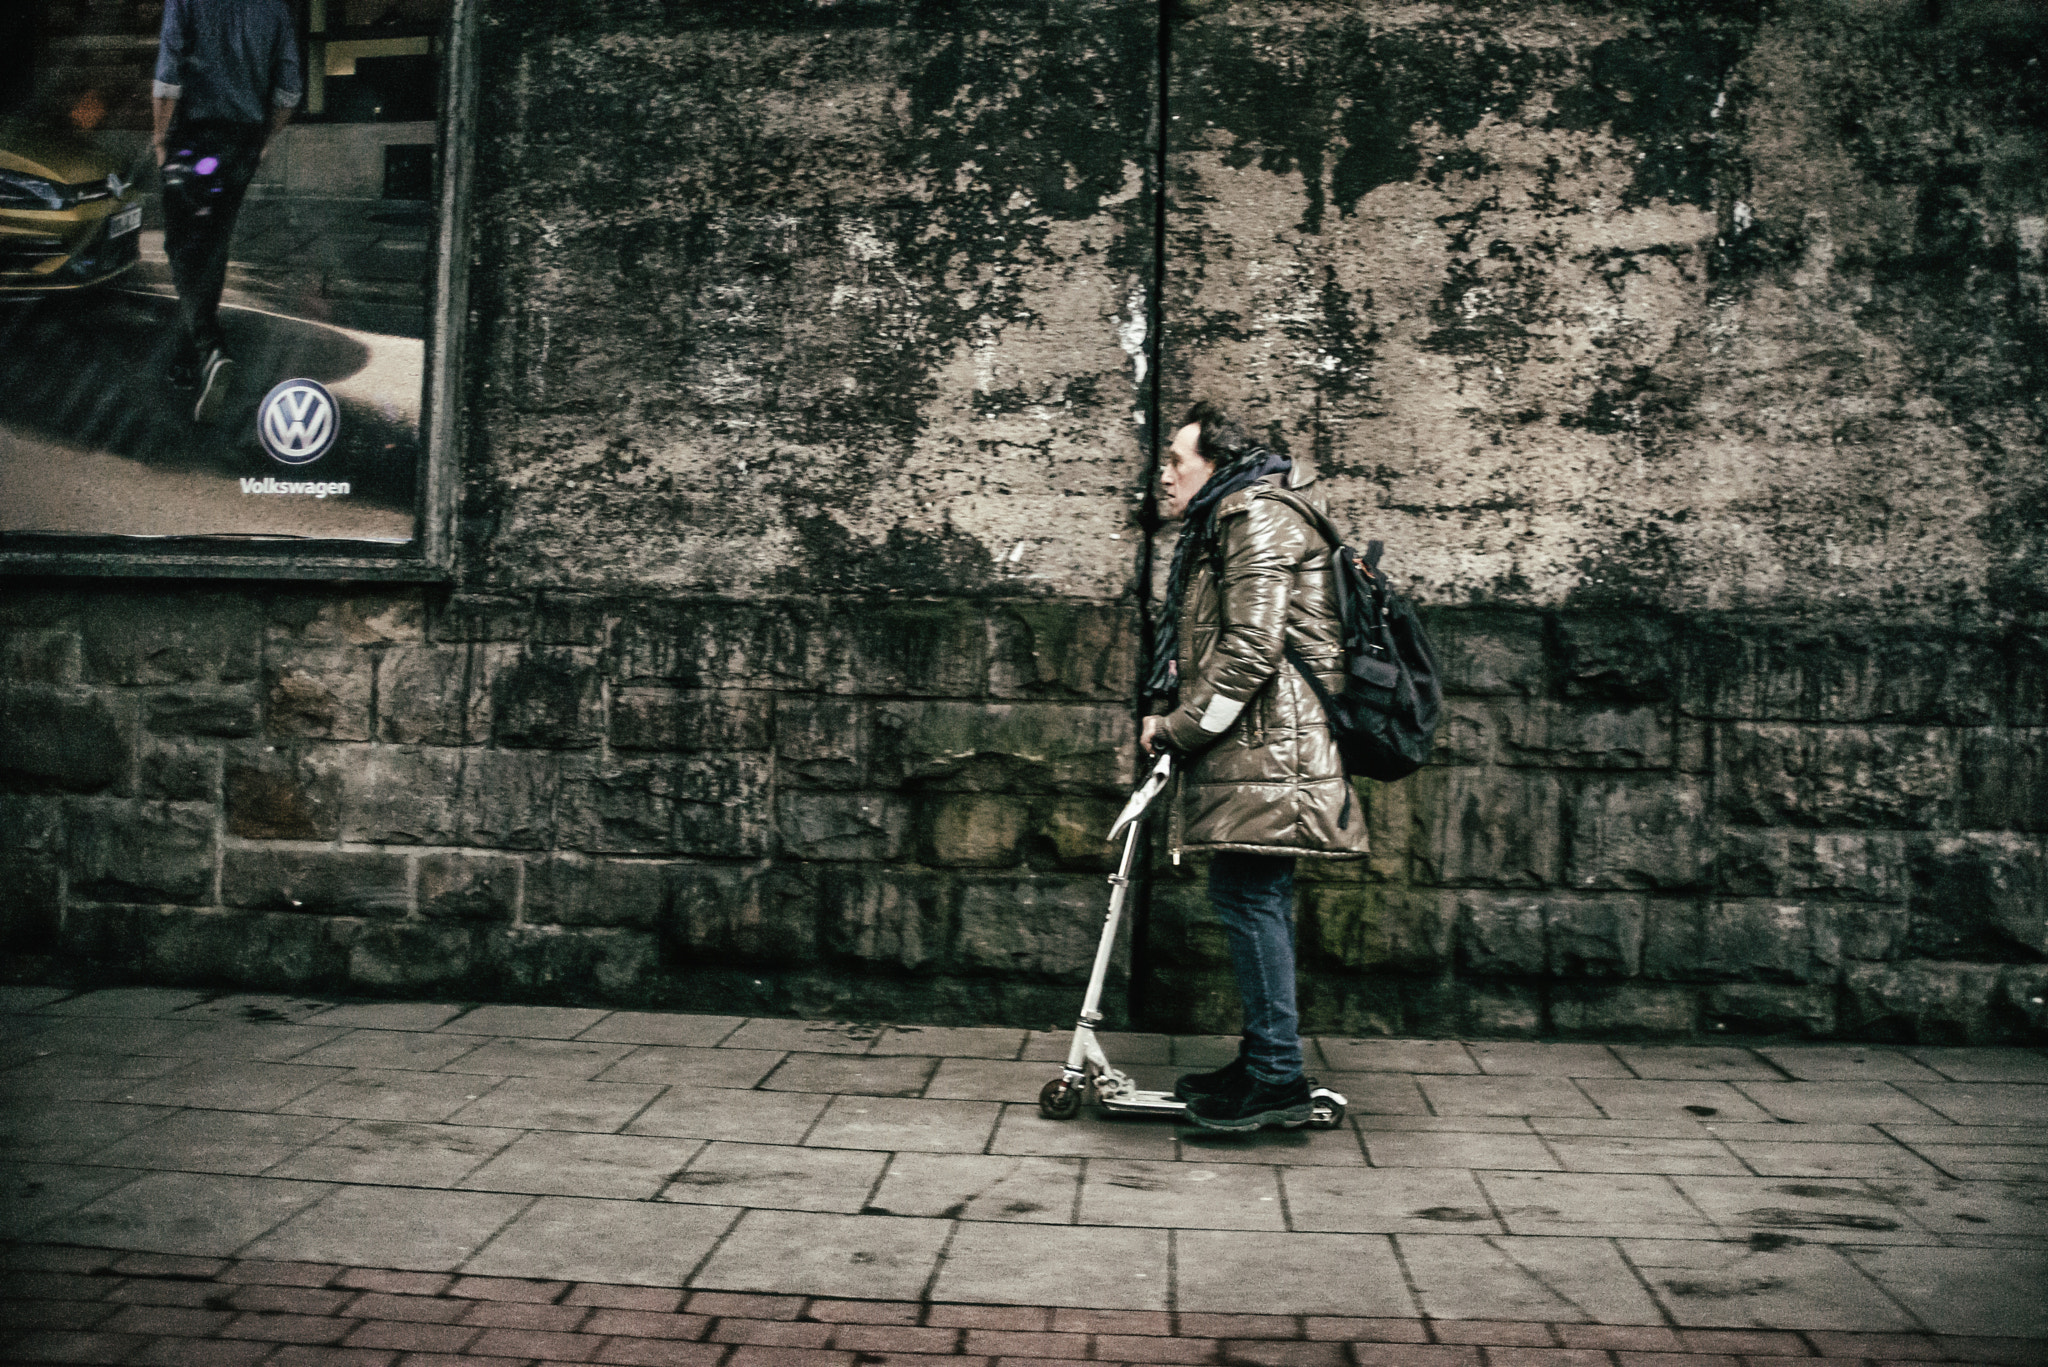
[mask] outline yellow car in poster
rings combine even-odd
[[[83,289],[107,282],[133,267],[138,260],[143,208],[141,187],[123,176],[114,159],[72,134],[10,120],[0,122],[0,297]]]

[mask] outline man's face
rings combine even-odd
[[[1161,473],[1161,489],[1164,499],[1164,516],[1170,520],[1182,518],[1189,503],[1215,473],[1215,466],[1198,453],[1200,425],[1190,424],[1179,429],[1170,446]]]

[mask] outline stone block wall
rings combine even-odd
[[[1128,784],[1143,620],[1170,547],[1149,496],[1163,423],[1198,393],[1238,405],[1268,443],[1315,469],[1342,525],[1388,542],[1391,573],[1430,612],[1452,691],[1436,764],[1370,797],[1376,857],[1304,885],[1304,1003],[1312,1028],[1453,1033],[1770,1031],[1851,1037],[2006,1039],[2044,1029],[2048,703],[2048,111],[2038,70],[2048,13],[1998,0],[1516,0],[1434,7],[1367,0],[586,0],[483,0],[456,568],[431,590],[11,579],[0,590],[0,918],[10,948],[155,980],[1051,1024],[1069,1017],[1106,893],[1098,833]],[[1232,1029],[1231,990],[1194,882],[1164,869],[1142,904],[1115,1010],[1142,1024]]]
[[[1107,827],[1133,775],[1134,614],[1120,608],[1035,601],[667,600],[322,590],[131,593],[44,586],[11,596],[0,615],[9,680],[0,691],[0,855],[6,948],[163,981],[1057,1026],[1075,1009],[1106,903]],[[1450,696],[1434,762],[1399,785],[1361,785],[1375,846],[1369,862],[1302,865],[1300,936],[1305,1027],[1326,1032],[1500,1035],[1730,1032],[1974,1042],[2039,1037],[2048,1018],[2048,697],[2040,687],[2041,634],[1634,613],[1431,609]],[[1187,1030],[1236,1029],[1228,960],[1192,862],[1177,871],[1161,860],[1120,952],[1107,1003],[1113,1021]]]
[[[1757,1033],[1956,1042],[2038,1038],[2048,1021],[2048,719],[2040,693],[2041,634],[1835,620],[1822,624],[1657,613],[1437,611],[1429,615],[1450,692],[1434,762],[1400,785],[1365,785],[1375,852],[1366,864],[1301,864],[1300,926],[1304,1028],[1327,1032],[1507,1035]],[[1147,1014],[1184,1029],[1232,1030],[1236,1006],[1226,957],[1192,866],[1156,889],[1141,998]]]
[[[670,600],[310,590],[142,593],[45,587],[12,595],[0,609],[0,647],[12,667],[0,695],[0,933],[8,950],[165,981],[296,989],[634,1003],[698,1009],[1048,1024],[1070,1017],[1088,973],[1105,900],[1103,840],[1132,768],[1132,638],[1128,611],[1037,603]],[[1107,1005],[1125,1018],[1127,954],[1119,957]]]

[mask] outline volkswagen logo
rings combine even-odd
[[[330,449],[338,433],[339,411],[333,397],[323,385],[309,379],[292,379],[281,382],[270,390],[257,410],[258,435],[266,451],[275,459],[288,465],[304,465],[318,459]]]

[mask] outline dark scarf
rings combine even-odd
[[[1152,667],[1147,687],[1149,697],[1171,701],[1179,688],[1175,672],[1178,651],[1179,615],[1191,566],[1197,563],[1197,555],[1211,552],[1216,534],[1215,508],[1224,498],[1268,476],[1292,471],[1291,459],[1255,444],[1234,460],[1218,469],[1189,503],[1182,520],[1182,529],[1174,552],[1164,604],[1154,628]]]

